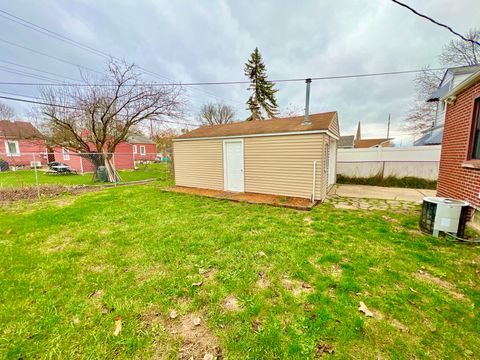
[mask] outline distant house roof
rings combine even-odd
[[[418,139],[414,141],[414,146],[433,145],[439,145],[442,143],[443,131],[443,126],[441,127],[436,129],[428,132],[423,135]]]
[[[260,120],[246,121],[217,125],[209,125],[203,126],[177,137],[176,139],[187,139],[204,138],[219,137],[240,136],[285,133],[324,131],[331,131],[335,136],[339,136],[337,124],[337,112],[324,112],[326,113],[311,114],[309,117],[310,124],[304,126],[304,116],[300,116],[284,118],[277,118],[265,120]]]
[[[386,142],[388,142],[393,139],[385,138],[380,138],[376,139],[367,139],[355,140],[355,148],[368,148],[378,146]]]
[[[446,94],[441,97],[441,100],[446,100],[448,97],[455,96],[472,86],[476,83],[480,81],[480,71],[477,71],[477,72],[473,74],[459,84]]]
[[[42,139],[42,134],[29,122],[21,121],[0,120],[0,138],[21,139]]]
[[[338,143],[338,148],[353,148],[354,146],[354,142],[355,136],[353,135],[348,135],[346,136],[341,136]]]
[[[147,137],[143,135],[139,134],[132,134],[128,136],[127,141],[128,143],[133,144],[155,144],[155,142]]]
[[[452,88],[452,84],[450,81],[444,84],[440,87],[445,79],[448,73],[452,74],[454,76],[468,74],[473,74],[480,71],[480,65],[467,65],[469,66],[464,66],[449,68],[445,71],[439,86],[435,92],[431,94],[427,100],[427,102],[438,101],[442,97],[448,93]]]

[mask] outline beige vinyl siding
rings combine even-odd
[[[223,181],[224,177],[223,168],[223,139],[215,139],[213,140],[198,140],[174,142],[174,155],[175,181],[177,186],[182,186],[204,188],[219,190],[223,190]]]
[[[316,200],[322,200],[326,195],[326,174],[324,170],[324,150],[328,136],[324,134],[273,136],[264,137],[244,138],[245,192],[251,192],[310,198],[312,193],[313,173],[313,161],[317,160],[316,181]]]
[[[331,123],[329,127],[329,131],[333,134],[339,137],[340,135],[339,128],[338,117],[336,114],[335,117],[333,121]]]

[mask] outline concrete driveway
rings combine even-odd
[[[377,186],[355,185],[337,184],[335,194],[341,197],[361,198],[372,199],[395,200],[403,201],[422,202],[423,197],[428,196],[436,196],[436,190],[435,190],[400,188],[382,187]]]

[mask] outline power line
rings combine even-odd
[[[6,63],[9,64],[31,70],[48,74],[62,78],[78,82],[78,81],[82,81],[80,80],[66,76],[60,75],[57,74],[52,72],[46,71],[36,68],[24,65],[19,64],[15,62],[13,62],[6,60],[0,60],[0,62]]]
[[[0,96],[0,99],[2,99],[14,101],[27,103],[40,105],[51,106],[74,110],[78,110],[82,111],[85,109],[75,107],[73,106],[50,103],[42,101],[30,100],[11,97],[4,96]],[[154,121],[165,122],[178,125],[195,126],[199,125],[198,124],[194,124],[182,122],[168,120],[162,119],[150,119]],[[19,96],[30,97],[18,94],[17,96]]]
[[[0,14],[1,17],[25,27],[68,44],[89,52],[106,59],[111,58],[121,61],[122,60],[103,51],[99,50],[68,37],[53,31],[22,18],[3,10],[0,10],[4,15]],[[220,97],[213,93],[202,89],[192,89],[192,91],[201,92],[217,99],[233,103],[233,102],[240,103],[239,101],[234,100],[230,100]],[[171,82],[175,81],[157,73],[139,66],[138,67],[138,68],[149,75]]]
[[[319,81],[324,80],[329,80],[353,78],[373,77],[378,76],[396,75],[417,73],[425,71],[424,69],[419,69],[417,70],[394,71],[388,72],[367,73],[361,74],[337,75],[332,76],[310,77],[310,79]],[[201,82],[179,83],[156,83],[136,84],[124,85],[127,86],[194,86],[217,85],[232,85],[249,83],[249,81],[222,81],[218,82]],[[76,84],[70,83],[61,84],[49,83],[13,82],[0,82],[0,85],[9,85],[32,86],[79,86],[77,87],[86,86],[103,86],[108,87],[117,85],[111,84],[86,84],[80,83]],[[292,78],[288,79],[279,79],[270,80],[268,81],[276,83],[287,82],[304,82],[305,78]],[[445,68],[435,68],[429,70],[445,70]]]
[[[17,69],[13,69],[5,66],[1,66],[0,64],[0,71],[2,71],[18,75],[33,78],[42,80],[55,81],[59,81],[55,79],[54,79],[44,76],[36,74],[34,74],[22,71]],[[59,85],[58,82],[57,85]]]
[[[41,52],[36,50],[16,43],[0,38],[0,42],[2,42],[10,45],[16,47],[21,48],[28,51],[47,57],[55,60],[61,62],[80,68],[82,68],[86,70],[100,74],[104,74],[102,72],[92,69],[88,67],[77,64],[64,59]]]
[[[462,34],[459,33],[454,30],[449,26],[441,23],[431,18],[426,15],[420,13],[411,7],[397,0],[390,0],[393,2],[401,6],[406,8],[418,16],[419,16],[437,25],[445,28],[455,35],[459,37],[463,40],[467,42],[470,42],[475,45],[480,46],[480,43],[472,39],[465,38]]]

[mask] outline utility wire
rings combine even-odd
[[[23,68],[28,69],[39,72],[52,75],[57,77],[66,79],[77,82],[81,81],[81,80],[73,78],[66,76],[60,75],[52,72],[46,71],[36,68],[24,65],[19,64],[15,62],[13,62],[6,60],[1,60],[0,58],[0,62],[6,63],[12,65]]]
[[[104,74],[102,72],[95,70],[85,66],[80,65],[58,57],[50,55],[22,45],[13,42],[0,38],[0,42],[2,42],[10,45],[16,47],[21,48],[28,51],[47,57],[55,60],[61,62],[80,68],[82,68],[86,70],[100,74]]]
[[[74,106],[55,104],[42,101],[30,100],[11,97],[4,96],[0,96],[0,99],[2,99],[14,101],[27,103],[41,105],[50,106],[54,106],[67,109],[84,111],[83,110],[85,109],[74,107]],[[152,119],[150,120],[156,121],[170,123],[178,125],[195,126],[199,125],[198,124],[194,124],[182,122],[168,120],[162,119]],[[18,94],[17,96],[21,96],[28,97],[23,95]]]
[[[118,61],[122,61],[122,60],[103,51],[99,50],[68,37],[53,31],[22,18],[0,9],[0,17],[1,17],[38,32],[61,41],[106,59],[112,58]],[[195,89],[191,91],[201,92],[217,99],[232,103],[233,102],[244,105],[244,103],[236,100],[230,100],[220,97],[213,93],[202,89]],[[137,67],[144,72],[153,76],[169,82],[175,82],[175,81],[157,73],[139,66]]]
[[[38,79],[42,80],[55,81],[59,81],[45,76],[34,74],[26,72],[16,69],[12,69],[12,68],[0,65],[0,71],[2,71],[22,76]],[[57,83],[55,84],[59,85],[61,84]]]
[[[419,69],[417,70],[394,71],[388,72],[367,73],[361,74],[354,74],[330,76],[312,77],[308,79],[319,81],[324,80],[329,80],[353,78],[373,77],[378,76],[396,75],[416,73],[426,71],[423,69]],[[219,82],[201,82],[179,83],[150,83],[134,85],[136,84],[124,85],[127,86],[188,86],[221,85],[232,85],[249,83],[249,81],[221,81]],[[61,84],[49,83],[13,82],[0,82],[0,85],[9,85],[32,86],[103,86],[108,87],[117,85],[111,84],[88,84],[78,83],[79,84],[70,83]],[[269,82],[279,83],[284,82],[305,82],[306,79],[302,78],[291,78],[289,79],[279,79],[269,80]],[[445,68],[435,68],[429,70],[445,70]]]
[[[480,46],[480,42],[474,41],[476,40],[466,38],[461,34],[452,29],[450,26],[441,23],[433,19],[426,15],[420,13],[411,7],[397,0],[390,0],[393,2],[401,6],[406,8],[418,16],[419,16],[437,25],[445,28],[455,35],[459,37],[463,40],[467,42],[470,42],[475,45]]]

